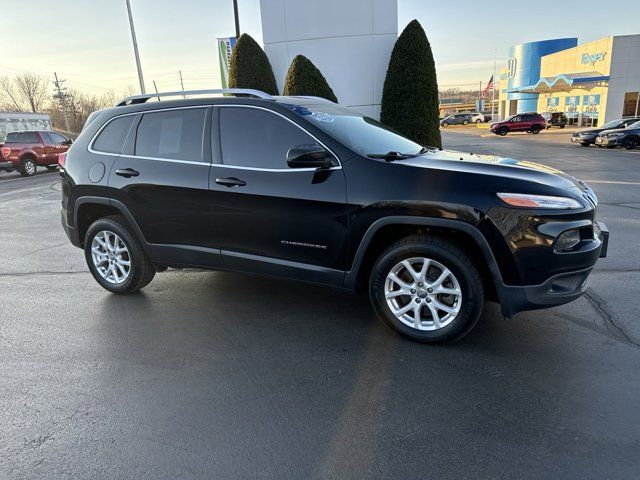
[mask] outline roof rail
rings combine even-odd
[[[159,101],[161,97],[196,95],[219,94],[232,94],[238,96],[247,96],[271,100],[275,100],[272,96],[259,90],[251,89],[230,88],[228,89],[209,89],[201,90],[181,91],[165,92],[131,96],[122,99],[116,106],[122,106],[143,103],[150,99],[156,97]]]

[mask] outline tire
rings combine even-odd
[[[479,119],[476,119],[475,122],[477,124],[479,124],[483,122]]]
[[[508,132],[508,128],[504,126],[498,129],[498,135],[502,136],[506,136]]]
[[[566,128],[565,127],[565,125],[562,124],[558,126],[561,128],[562,129]]]
[[[626,149],[629,150],[633,150],[637,148],[639,144],[639,141],[637,137],[633,136],[629,136],[623,140],[622,146]]]
[[[533,125],[531,129],[531,133],[533,134],[537,134],[541,131],[541,127],[538,125]]]
[[[463,125],[467,125],[469,122],[466,120],[465,119],[462,123]]]
[[[589,147],[590,145],[590,144],[585,142],[581,142],[580,145],[583,147]]]
[[[377,315],[383,323],[396,332],[412,340],[424,343],[435,343],[452,342],[461,338],[471,330],[478,321],[484,305],[484,296],[483,283],[477,268],[465,252],[455,245],[439,237],[413,236],[395,243],[382,253],[374,264],[369,281],[369,292],[372,305]],[[413,280],[405,266],[400,262],[407,261],[415,273],[424,268],[424,259],[428,259],[432,262],[427,268],[425,276],[427,283],[422,282],[422,288],[417,280]],[[439,294],[429,290],[429,282],[435,286],[436,278],[446,274],[442,267],[446,268],[452,276],[445,277],[440,286],[430,288],[444,288],[457,293]],[[406,290],[389,277],[393,273],[405,284]],[[391,296],[388,300],[386,295],[400,290],[408,292]],[[456,312],[446,312],[438,309],[439,306],[450,308]],[[419,321],[415,322],[415,308],[419,308]],[[434,310],[438,317],[438,323],[434,321]],[[403,308],[410,308],[406,313],[402,313]],[[392,306],[399,315],[393,313]]]
[[[446,122],[444,122],[441,124],[443,128],[447,128],[449,124]]]
[[[154,266],[145,252],[140,242],[123,217],[119,216],[110,216],[96,220],[87,231],[84,242],[85,258],[90,271],[97,282],[108,291],[118,294],[128,294],[136,292],[149,284],[154,277],[156,271]],[[100,241],[104,241],[105,233],[111,245],[124,245],[126,252],[121,252],[120,257],[112,252],[98,255],[109,257],[97,265],[95,261],[92,247],[97,247],[101,252]],[[105,263],[113,264],[113,272],[125,278],[118,282],[113,276],[105,276],[104,272],[101,273],[97,268]],[[129,262],[128,271],[125,277],[123,270],[115,269],[118,259]],[[116,235],[121,244],[117,243],[112,235]],[[104,251],[109,252],[105,247]],[[122,268],[126,270],[126,265]],[[97,235],[98,239],[94,242]]]
[[[22,160],[20,172],[22,176],[29,177],[35,175],[37,172],[37,165],[35,159],[28,157]]]

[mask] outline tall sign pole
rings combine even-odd
[[[130,0],[125,0],[127,9],[130,27],[135,57],[140,87],[141,94],[146,94],[144,83],[141,65],[138,48],[134,25],[131,11]]]
[[[237,0],[233,0],[234,19],[235,23],[235,31],[236,39],[238,39],[240,35],[240,27],[238,9],[238,5]]]

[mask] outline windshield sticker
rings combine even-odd
[[[314,120],[322,122],[326,122],[330,123],[335,121],[335,119],[332,115],[322,112],[311,110],[306,107],[299,105],[285,104],[286,107],[290,109],[294,112],[302,116],[311,116]]]
[[[334,122],[334,117],[326,113],[315,111],[311,111],[311,115],[315,120],[323,122]]]

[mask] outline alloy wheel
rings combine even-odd
[[[462,291],[459,282],[454,274],[443,264],[433,259],[421,257],[415,257],[400,261],[390,270],[385,280],[384,291],[386,302],[393,315],[404,324],[417,330],[437,330],[445,327],[455,320],[460,311],[462,303]]]
[[[131,260],[128,248],[122,239],[116,234],[107,230],[102,230],[95,235],[92,241],[91,252],[94,267],[101,277],[108,282],[116,285],[121,284],[128,279],[131,269]]]

